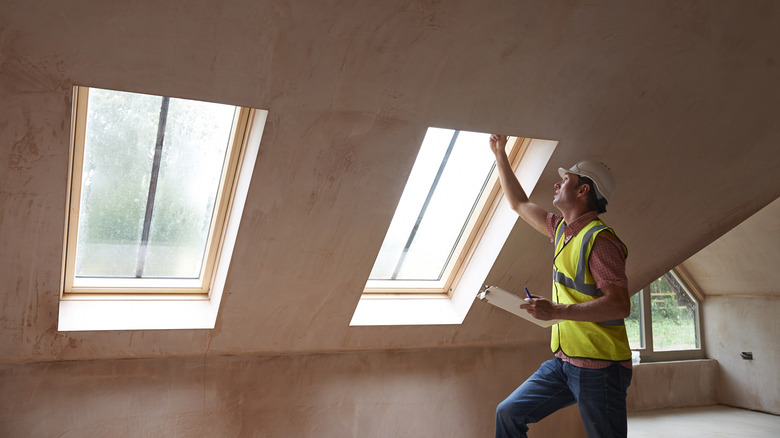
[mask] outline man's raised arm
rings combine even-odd
[[[506,197],[512,208],[523,219],[535,229],[546,236],[548,235],[546,227],[546,221],[547,211],[530,201],[521,186],[511,167],[506,151],[507,137],[494,134],[490,136],[490,147],[495,156],[500,182]]]

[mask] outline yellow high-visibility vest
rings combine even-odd
[[[615,232],[599,219],[595,219],[583,228],[580,232],[564,244],[563,219],[558,223],[555,234],[555,256],[553,264],[553,301],[562,304],[576,304],[590,301],[604,295],[598,288],[589,268],[589,258],[597,235],[602,232]],[[612,361],[624,361],[632,359],[623,318],[609,321],[596,322],[562,321],[552,327],[551,349],[554,353],[560,350],[569,357],[585,358]],[[627,247],[621,242],[626,257]]]

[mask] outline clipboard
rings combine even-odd
[[[559,319],[546,321],[537,319],[525,310],[520,308],[521,305],[528,304],[524,298],[513,294],[505,290],[495,286],[487,286],[476,296],[482,301],[486,301],[491,304],[518,316],[541,327],[549,327],[562,321]]]

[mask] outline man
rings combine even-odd
[[[604,212],[615,183],[608,168],[601,163],[585,160],[568,169],[558,169],[562,180],[555,184],[554,205],[562,215],[549,213],[529,200],[512,170],[505,149],[507,140],[505,136],[491,135],[490,147],[495,156],[501,185],[512,208],[529,224],[539,232],[548,236],[554,244],[552,301],[534,294],[522,308],[541,320],[562,319],[552,329],[551,347],[555,358],[546,362],[505,400],[497,408],[496,437],[527,436],[527,424],[537,422],[561,408],[577,403],[589,438],[627,437],[626,392],[631,380],[631,354],[623,321],[630,313],[630,303],[625,272],[626,247],[597,216]]]

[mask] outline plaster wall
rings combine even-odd
[[[717,394],[717,362],[713,360],[696,360],[692,361],[684,361],[645,363],[634,366],[632,381],[627,400],[627,408],[629,412],[638,411],[714,405],[718,403]]]
[[[493,435],[495,406],[550,355],[545,344],[516,347],[470,348],[267,356],[218,356],[8,364],[0,365],[0,437],[102,437],[106,436],[269,437],[481,437]],[[572,406],[531,427],[537,436],[585,437],[576,408]]]
[[[417,2],[382,0],[363,4],[334,0],[320,2],[257,0],[179,2],[161,0],[52,2],[5,0],[0,17],[0,254],[0,396],[0,436],[310,436],[490,436],[494,406],[549,354],[536,340],[547,334],[500,310],[476,304],[461,326],[348,327],[427,126],[443,126],[561,140],[532,200],[550,210],[557,168],[584,158],[607,159],[621,184],[607,219],[630,248],[629,277],[634,291],[692,255],[780,195],[776,170],[780,165],[777,85],[780,5],[770,0],[752,2],[750,9],[734,1],[628,3],[614,0],[587,2]],[[270,110],[217,326],[214,330],[91,332],[57,332],[57,314],[62,261],[72,84],[129,90],[243,105]],[[731,405],[777,405],[776,348],[764,334],[777,331],[777,301],[712,297],[706,301],[705,329],[712,357],[720,361],[721,400]],[[737,259],[712,266],[725,293],[755,294],[765,284],[776,295],[777,216],[771,213],[754,240],[750,234],[727,248]],[[512,290],[549,291],[549,241],[522,223],[514,229],[486,282]],[[579,418],[574,410],[538,426],[542,436],[578,436]],[[757,358],[750,365],[732,359],[746,344]],[[691,269],[703,290],[712,293],[703,276]],[[743,292],[721,276],[751,287]],[[741,271],[741,260],[757,271]]]
[[[704,325],[706,349],[710,358],[717,360],[719,365],[718,382],[718,398],[720,403],[742,408],[752,409],[780,415],[780,367],[780,349],[776,335],[780,330],[780,321],[777,316],[780,312],[780,298],[773,296],[715,296],[705,299],[703,311],[707,321]],[[754,360],[742,360],[740,352],[753,352]]]
[[[630,248],[628,276],[635,292],[780,196],[776,169],[780,166],[777,84],[780,2],[754,0],[749,8],[732,1],[652,2],[598,1],[420,1],[378,0],[371,2],[288,0],[181,1],[167,0],[45,2],[30,0],[3,0],[0,16],[0,239],[0,362],[12,363],[175,356],[269,354],[517,345],[529,344],[547,333],[517,323],[517,317],[477,303],[459,326],[349,327],[350,322],[428,125],[558,140],[559,144],[530,199],[550,211],[558,168],[586,158],[607,161],[620,186],[605,218]],[[72,86],[76,84],[267,108],[269,113],[215,329],[171,331],[57,332],[66,206]],[[511,290],[550,291],[550,242],[521,222],[510,235],[486,282]],[[775,259],[768,259],[762,273],[774,272]]]

